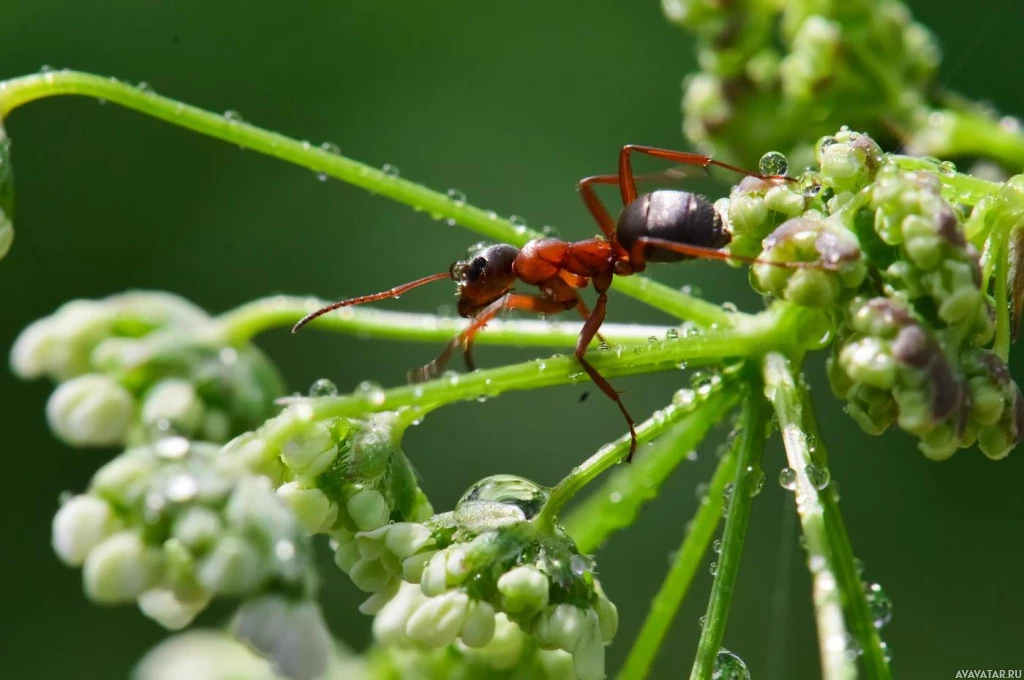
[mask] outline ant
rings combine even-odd
[[[457,282],[459,314],[472,322],[449,343],[435,360],[408,373],[409,382],[423,382],[440,374],[456,347],[462,347],[468,370],[475,370],[471,347],[476,334],[499,312],[521,310],[547,315],[575,309],[584,320],[575,348],[575,358],[601,391],[615,402],[628,424],[631,440],[627,463],[631,460],[637,446],[635,424],[614,387],[584,358],[587,349],[606,317],[607,292],[615,276],[628,276],[645,271],[648,262],[674,262],[696,258],[707,258],[769,264],[792,268],[827,268],[823,262],[768,262],[721,251],[732,240],[720,214],[706,198],[683,190],[658,190],[638,196],[629,154],[636,152],[685,165],[696,166],[708,172],[713,165],[767,182],[795,182],[791,177],[753,173],[699,154],[628,144],[620,150],[618,174],[590,176],[579,181],[578,189],[589,212],[601,228],[603,236],[572,242],[551,238],[533,239],[520,249],[508,244],[491,245],[475,253],[470,259],[453,262],[448,272],[431,275],[379,293],[339,301],[312,312],[294,324],[293,333],[313,319],[339,308],[395,297],[411,289],[443,278]],[[595,193],[594,184],[619,186],[624,207],[616,222]],[[591,283],[598,295],[592,310],[587,307],[577,291]],[[538,296],[513,291],[517,281],[540,288]]]

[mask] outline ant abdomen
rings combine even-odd
[[[721,218],[710,202],[703,197],[689,192],[673,190],[660,190],[640,196],[625,207],[619,217],[616,228],[617,241],[629,251],[640,237],[649,237],[702,248],[719,249],[728,244],[731,239],[730,235],[724,228]],[[644,251],[646,260],[657,262],[672,262],[691,259],[691,256],[649,246]]]

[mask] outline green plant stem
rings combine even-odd
[[[448,341],[469,324],[465,319],[426,314],[384,311],[365,307],[347,307],[325,315],[310,323],[311,328],[383,338],[413,341]],[[224,313],[215,319],[220,341],[232,344],[245,343],[259,333],[276,328],[291,327],[300,317],[328,303],[322,299],[279,295],[256,300]],[[488,323],[486,330],[475,337],[478,343],[526,346],[549,346],[574,347],[580,330],[580,323],[534,320],[495,320]],[[610,343],[627,343],[646,342],[650,337],[665,338],[671,327],[606,323],[601,326],[601,335]]]
[[[767,404],[761,392],[761,381],[755,377],[751,380],[749,393],[743,407],[740,435],[735,446],[737,459],[722,540],[722,546],[695,659],[691,672],[690,680],[707,680],[711,678],[724,636],[750,515],[753,498],[764,479],[760,461],[764,446]]]
[[[849,654],[849,639],[843,607],[865,596],[858,578],[849,575],[857,573],[851,554],[840,554],[835,545],[844,541],[835,528],[842,524],[837,506],[827,498],[832,494],[820,494],[809,478],[807,470],[810,465],[817,464],[810,451],[809,434],[805,426],[804,402],[809,398],[795,380],[787,359],[775,352],[766,355],[764,361],[765,393],[774,408],[782,434],[789,466],[796,474],[795,502],[808,552],[808,564],[812,577],[823,680],[844,680],[857,677],[855,657]],[[859,637],[855,640],[865,651],[865,663],[873,679],[882,680],[891,677],[875,637],[876,648],[867,653],[867,647],[873,643],[865,631],[858,627],[853,630]]]
[[[73,71],[56,71],[25,76],[0,82],[0,121],[20,105],[47,97],[62,95],[88,96],[115,103],[184,128],[292,163],[360,187],[423,211],[435,219],[450,219],[490,239],[520,245],[543,234],[513,224],[491,211],[487,211],[330,151],[262,129],[248,123],[187,105],[111,78]],[[614,288],[663,311],[704,327],[730,325],[736,314],[730,314],[716,305],[684,294],[679,291],[641,276],[616,278]]]
[[[1001,125],[999,121],[992,116],[973,109],[969,103],[962,107],[944,108],[931,113],[927,119],[937,115],[941,118],[942,135],[931,135],[926,132],[920,135],[918,139],[934,139],[940,143],[926,144],[920,151],[925,154],[946,158],[950,157],[973,156],[993,159],[1010,168],[1024,168],[1024,137],[1015,129]]]
[[[992,251],[996,254],[994,262],[994,292],[996,316],[996,330],[993,345],[993,350],[1003,361],[1008,361],[1012,334],[1010,314],[1009,285],[1009,242],[1010,234],[1008,229],[995,229],[989,238],[995,241]]]
[[[937,162],[933,159],[894,154],[890,156],[900,168],[912,171],[924,171],[935,173],[943,186],[945,197],[951,202],[975,206],[981,199],[998,193],[1003,186],[999,183],[993,182],[958,172],[943,172]]]
[[[833,568],[840,591],[843,595],[847,621],[863,653],[864,666],[869,670],[869,677],[878,680],[890,677],[890,670],[879,632],[874,624],[851,543],[839,510],[837,493],[818,494],[823,507],[833,559]],[[816,444],[811,457],[817,465],[826,465],[828,452],[817,422],[810,393],[806,391],[804,395],[803,413],[805,430],[814,438]]]
[[[589,353],[588,360],[602,375],[609,378],[672,370],[682,364],[720,363],[723,359],[757,356],[774,349],[792,349],[795,339],[819,336],[817,328],[820,314],[790,305],[775,305],[770,309],[737,328],[708,331],[704,333],[629,348],[619,348]],[[343,396],[318,398],[288,398],[280,400],[282,404],[302,404],[312,418],[317,419],[391,410],[413,406],[427,406],[483,397],[492,397],[507,391],[532,389],[577,382],[586,378],[574,356],[554,356],[549,358],[460,375],[453,373],[425,383],[382,390],[366,390]]]
[[[686,532],[685,536],[668,573],[653,601],[650,609],[619,676],[619,680],[640,680],[647,677],[670,626],[707,551],[722,515],[724,504],[724,489],[729,482],[735,479],[738,456],[736,447],[731,447],[718,463],[709,485],[707,493]]]
[[[564,525],[582,552],[594,551],[614,530],[630,524],[641,504],[656,494],[657,488],[720,420],[737,399],[735,386],[730,382],[715,389],[707,397],[692,403],[673,403],[658,411],[636,428],[638,441],[641,445],[659,437],[656,450],[639,450],[631,465],[625,466],[565,519]],[[552,527],[565,505],[585,487],[605,471],[622,460],[627,453],[630,441],[627,435],[603,447],[559,482],[534,522],[541,526]]]

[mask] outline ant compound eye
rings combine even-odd
[[[464,261],[457,261],[451,265],[449,272],[453,280],[460,283],[466,280],[470,270],[470,264]]]
[[[487,260],[483,257],[478,256],[471,261],[467,276],[470,281],[476,281],[483,275],[487,267]]]

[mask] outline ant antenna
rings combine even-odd
[[[432,275],[395,287],[383,292],[347,299],[330,304],[306,315],[295,324],[292,329],[293,335],[305,325],[311,321],[325,314],[340,308],[357,305],[398,296],[409,290],[437,280],[453,278],[449,272]]]

